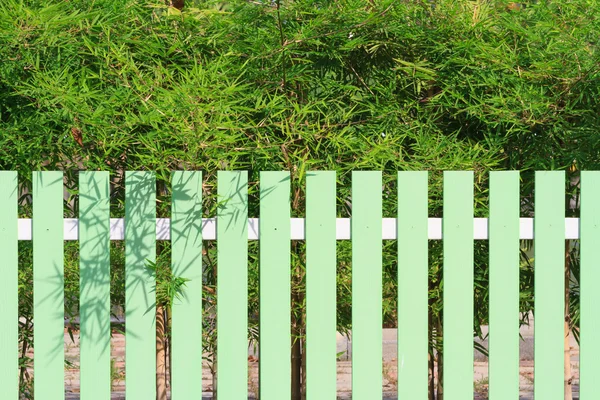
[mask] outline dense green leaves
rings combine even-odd
[[[305,171],[312,169],[338,171],[338,215],[350,215],[350,170],[384,170],[384,217],[395,216],[395,177],[398,170],[430,170],[430,216],[441,216],[441,170],[475,170],[475,216],[487,216],[487,172],[492,169],[561,169],[576,164],[579,169],[599,169],[600,74],[597,33],[600,29],[600,10],[592,0],[532,1],[520,6],[502,1],[399,0],[291,1],[188,1],[182,12],[156,0],[96,0],[74,1],[4,0],[0,6],[0,169],[19,170],[21,183],[28,188],[33,169],[64,170],[68,189],[77,194],[77,170],[111,170],[113,216],[123,216],[123,170],[152,170],[157,172],[159,216],[168,216],[170,171],[178,169],[205,169],[205,214],[214,216],[216,169],[250,170],[250,217],[258,216],[257,186],[258,170],[291,170],[293,216],[303,216]],[[479,244],[476,250],[476,302],[481,308],[479,323],[485,321],[487,249]],[[432,310],[439,317],[441,251],[433,243],[430,271]],[[349,246],[339,244],[339,303],[349,305]],[[394,299],[395,257],[384,248],[384,297]],[[295,284],[302,288],[303,249],[300,244],[294,257]],[[250,294],[256,296],[257,261],[251,253]],[[207,245],[207,283],[210,288],[214,248]],[[349,328],[349,308],[339,309],[340,331]],[[393,324],[394,305],[385,303],[384,320]],[[529,265],[524,270],[524,293],[531,289]],[[76,216],[77,202],[69,202],[65,215]],[[531,195],[532,181],[524,180],[523,194]],[[531,301],[523,297],[523,309],[529,309]]]

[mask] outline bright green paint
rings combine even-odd
[[[443,360],[444,372],[444,399],[449,400],[462,400],[473,398],[473,312],[474,308],[473,291],[474,268],[473,217],[473,172],[444,172],[443,193],[444,197],[443,210],[443,297],[444,304],[443,325],[444,356]]]
[[[336,187],[335,172],[326,172],[308,172],[306,179],[306,271],[306,315],[307,321],[306,358],[307,400],[336,400],[336,209]]]
[[[428,172],[398,172],[398,326],[398,400],[426,400],[428,396],[428,251]]]
[[[290,399],[290,184],[287,172],[261,172],[260,313],[260,387],[262,399]],[[33,197],[35,390],[46,399],[64,399],[63,284],[63,183],[60,171],[33,174]],[[447,400],[473,398],[473,173],[447,171],[444,175],[444,389]],[[398,323],[399,400],[427,398],[427,172],[402,172],[398,174]],[[490,175],[490,399],[498,400],[518,398],[519,172],[497,172]],[[80,174],[81,362],[82,400],[108,398],[110,390],[109,299],[109,201],[108,172],[84,172]],[[218,354],[219,394],[231,400],[247,398],[247,172],[220,172],[218,193],[223,204],[218,208],[218,347],[224,350]],[[314,172],[307,175],[307,326],[308,400],[335,398],[336,381],[335,344],[336,289],[335,172]],[[381,399],[381,270],[381,172],[354,172],[352,193],[353,295],[353,399]],[[155,261],[155,178],[151,172],[126,173],[126,237],[127,397],[134,400],[155,398],[155,276],[146,269],[147,260]],[[563,398],[564,172],[537,172],[535,233],[536,237],[535,396],[547,400]],[[172,264],[174,274],[188,279],[182,298],[173,307],[173,400],[196,398],[201,391],[202,317],[202,259],[201,206],[202,178],[201,172],[178,172],[173,175]],[[600,299],[592,285],[600,276],[594,264],[600,256],[600,213],[596,207],[600,194],[600,174],[582,172],[581,264],[581,398],[595,398],[594,366],[600,356],[600,347],[591,333],[600,329],[597,304]],[[4,255],[0,318],[7,321],[17,319],[17,173],[0,172],[0,252]],[[0,376],[15,376],[4,388],[4,397],[17,399],[17,349],[2,345],[0,352]],[[1,343],[17,343],[16,326],[6,323],[0,330]]]
[[[580,262],[580,382],[580,400],[592,400],[598,398],[598,389],[596,382],[600,368],[600,342],[597,335],[600,330],[600,292],[597,287],[597,283],[600,282],[600,197],[600,173],[584,171],[581,175],[581,220],[580,231],[581,235]]]
[[[34,346],[35,350],[34,365],[34,392],[44,394],[40,397],[46,400],[55,400],[64,399],[64,278],[63,245],[63,172],[33,172],[33,205],[33,240],[34,330]]]
[[[536,399],[551,400],[562,400],[564,396],[564,265],[565,239],[565,175],[563,171],[542,172],[538,171],[535,175],[535,216],[534,224],[535,246],[535,267],[534,340],[534,395]]]
[[[110,222],[109,197],[109,172],[80,172],[79,177],[80,194],[79,213],[80,273],[80,366],[81,400],[109,400],[111,390],[110,339]]]
[[[259,384],[261,400],[283,400],[290,399],[291,375],[290,352],[291,345],[290,276],[290,178],[288,172],[260,172],[260,318],[259,369],[260,379]]]
[[[519,235],[520,200],[519,181],[519,171],[506,171],[502,172],[490,172],[490,198],[489,243],[490,260],[489,293],[490,309],[489,314],[489,394],[491,400],[517,400],[519,396]]]
[[[202,390],[202,368],[202,207],[202,173],[198,171],[182,172],[177,170],[172,176],[171,245],[171,259],[173,276],[187,279],[180,296],[174,300],[172,308],[172,360],[172,384],[171,391],[173,400],[188,400],[197,399]]]
[[[354,400],[370,400],[382,398],[382,190],[382,173],[373,171],[353,171],[352,176],[352,214],[351,225],[352,247],[352,396]]]
[[[18,278],[18,237],[17,224],[18,178],[16,172],[0,171],[0,252],[2,259],[0,266],[0,273],[2,277],[0,281],[0,319],[0,362],[0,377],[2,377],[2,397],[9,400],[14,400],[18,399]]]
[[[217,348],[227,350],[217,352],[218,386],[218,394],[220,398],[235,400],[247,399],[248,368],[247,364],[248,350],[248,337],[247,333],[248,317],[248,202],[248,180],[246,171],[218,171],[218,200],[221,204],[217,209],[217,314]]]
[[[126,318],[126,396],[128,400],[147,400],[156,398],[156,358],[155,283],[155,275],[148,267],[148,262],[156,262],[156,186],[154,172],[126,172],[125,185],[126,194],[125,203],[125,242],[126,302],[125,306]]]

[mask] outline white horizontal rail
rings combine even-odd
[[[347,240],[351,238],[351,227],[350,218],[336,218],[336,240]],[[393,240],[397,238],[397,218],[383,218],[382,225],[383,240]],[[475,240],[488,240],[488,218],[473,218]],[[125,231],[124,218],[110,219],[110,240],[123,240]],[[430,240],[442,240],[442,218],[428,218],[428,236]],[[165,218],[156,218],[156,234],[158,240],[170,240],[170,220]],[[204,240],[216,240],[216,218],[207,218],[202,220],[202,234]],[[304,218],[291,218],[291,240],[305,240]],[[579,239],[579,218],[565,218],[565,239]],[[32,240],[32,219],[18,219],[18,240]],[[78,239],[78,219],[64,219],[64,239],[71,241]],[[520,239],[534,239],[534,227],[533,218],[520,218]],[[259,218],[249,218],[248,223],[248,240],[257,240],[259,236]]]

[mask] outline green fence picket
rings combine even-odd
[[[202,350],[202,248],[202,173],[198,171],[177,171],[172,174],[172,203],[170,231],[171,235],[171,263],[173,276],[186,279],[185,285],[172,304],[172,342],[171,371],[172,380],[171,395],[173,400],[188,400],[197,399],[202,390]]]
[[[148,266],[156,261],[156,185],[154,172],[131,172],[127,171],[125,179],[125,261],[126,283],[125,303],[126,323],[126,396],[128,400],[146,400],[156,398],[156,315],[155,292],[156,284],[155,275]]]
[[[535,176],[535,215],[534,225],[535,243],[534,252],[535,298],[534,341],[534,395],[536,399],[553,400],[562,400],[564,395],[564,273],[565,239],[565,175],[563,171],[536,171]]]
[[[351,226],[352,248],[352,397],[356,400],[369,400],[382,398],[382,173],[377,171],[353,171],[352,176],[352,211]]]
[[[33,245],[34,327],[34,346],[35,350],[34,361],[34,390],[45,400],[55,400],[64,399],[64,285],[63,236],[63,172],[34,172],[32,197],[33,207],[33,228],[32,235]]]
[[[519,172],[515,171],[490,172],[489,258],[490,260],[489,291],[489,395],[491,400],[519,399],[519,265],[520,261],[519,248],[519,227],[520,207]]]
[[[398,172],[398,222],[397,226],[398,238],[398,355],[398,400],[426,400],[428,396],[428,243],[428,172]]]
[[[443,292],[443,334],[444,356],[443,360],[444,374],[443,380],[445,400],[464,400],[473,397],[473,359],[474,355],[473,334],[474,291],[473,286],[474,273],[473,198],[473,173],[465,171],[457,172],[444,172],[443,193],[443,277],[444,281]]]
[[[259,387],[261,400],[283,400],[290,399],[291,375],[290,353],[291,333],[290,230],[290,177],[288,172],[260,172],[260,179],[260,309],[259,372],[260,376]]]
[[[80,172],[79,177],[80,194],[79,199],[79,227],[80,261],[80,378],[81,400],[109,400],[111,391],[110,336],[110,228],[109,191],[109,172]]]
[[[596,338],[600,328],[600,292],[596,286],[600,279],[600,206],[600,172],[581,171],[581,199],[580,230],[581,234],[580,241],[580,356],[580,367],[579,371],[580,381],[579,395],[581,400],[591,400],[598,397],[598,389],[595,383],[600,366],[600,341]]]
[[[260,241],[259,388],[261,400],[291,399],[291,272],[290,174],[286,172],[260,172]],[[248,173],[219,171],[218,175],[217,240],[217,356],[218,394],[229,400],[248,398]],[[153,266],[156,259],[156,180],[153,172],[125,172],[125,245],[126,393],[128,400],[156,399],[156,278]],[[444,172],[443,235],[443,386],[446,400],[465,400],[473,397],[474,234],[473,172]],[[108,172],[81,172],[79,189],[80,321],[80,375],[82,400],[105,400],[111,396],[110,333],[110,197]],[[39,398],[50,400],[64,399],[64,285],[63,172],[34,172],[33,177],[33,239],[34,388]],[[519,269],[520,204],[519,171],[490,172],[489,274],[489,394],[491,400],[518,399],[519,393]],[[382,172],[353,171],[352,176],[352,397],[357,400],[382,398]],[[398,400],[428,398],[428,172],[398,172],[398,252]],[[336,172],[307,172],[306,183],[306,399],[336,399]],[[562,399],[564,388],[564,338],[565,176],[563,171],[543,171],[535,174],[535,397],[545,400]],[[174,172],[171,218],[171,267],[174,276],[186,279],[182,294],[175,299],[172,310],[172,399],[195,399],[202,394],[203,318],[202,172]],[[599,295],[593,286],[600,274],[595,265],[600,257],[600,212],[595,205],[600,199],[600,172],[581,172],[581,260],[580,396],[585,400],[595,397],[594,374],[600,351],[592,332],[600,329]],[[2,171],[0,175],[0,252],[4,257],[0,290],[0,319],[7,321],[0,329],[0,368],[5,399],[19,398],[18,362],[18,173]]]
[[[4,399],[15,400],[19,398],[18,364],[19,355],[18,350],[18,238],[17,222],[18,212],[17,206],[18,198],[18,179],[17,172],[7,171],[0,171],[0,254],[2,254],[0,289],[0,321],[2,321],[0,328],[0,376],[3,377],[2,394]]]
[[[306,317],[306,387],[308,400],[336,399],[336,242],[336,189],[335,172],[327,171],[323,172],[308,172],[306,179]]]
[[[248,399],[248,366],[247,362],[248,352],[248,199],[248,175],[246,171],[218,171],[218,200],[221,204],[217,210],[217,348],[227,350],[217,352],[217,391],[219,396],[225,399],[237,400]]]

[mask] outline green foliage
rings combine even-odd
[[[0,6],[0,169],[19,171],[23,194],[21,215],[30,217],[31,170],[65,170],[65,183],[72,196],[77,194],[77,170],[111,170],[111,212],[114,217],[124,216],[124,170],[151,170],[157,173],[159,217],[170,215],[170,171],[180,169],[204,169],[205,216],[213,216],[216,205],[216,169],[241,169],[250,171],[250,217],[258,216],[258,172],[262,170],[289,170],[292,175],[292,215],[304,216],[304,178],[307,170],[336,170],[338,179],[338,217],[350,216],[351,170],[383,170],[384,217],[396,216],[396,170],[430,170],[430,216],[442,216],[442,170],[474,170],[476,217],[487,216],[487,173],[493,169],[563,169],[575,165],[580,169],[598,169],[600,110],[598,103],[600,83],[597,33],[600,28],[600,9],[589,0],[527,2],[524,7],[510,8],[505,0],[365,1],[188,1],[182,12],[147,0],[92,0],[74,1],[4,0]],[[351,280],[350,243],[338,244],[338,327],[341,332],[350,328]],[[384,246],[384,322],[394,324],[396,260],[392,241]],[[476,329],[487,317],[487,248],[476,244]],[[441,245],[430,244],[430,305],[435,318],[441,318]],[[122,306],[124,294],[122,244],[112,244],[112,303]],[[251,335],[256,333],[258,259],[256,244],[250,244],[249,279]],[[73,312],[78,286],[76,248],[67,247],[67,313]],[[21,263],[20,310],[25,319],[31,313],[31,261]],[[215,247],[206,243],[205,307],[214,307]],[[297,245],[293,259],[295,293],[303,293],[303,246]],[[522,311],[531,310],[531,267],[523,258]],[[156,293],[168,300],[185,284],[165,276]],[[530,199],[534,182],[524,173],[523,196]],[[76,216],[78,204],[65,202],[65,216]],[[292,312],[301,320],[304,306],[300,300]]]
[[[179,300],[182,298],[185,288],[186,282],[190,280],[182,277],[175,276],[172,274],[169,262],[170,260],[168,251],[170,247],[165,246],[156,263],[149,260],[146,261],[147,268],[151,271],[157,282],[155,291],[156,305],[164,307],[169,310],[170,310],[175,300]]]

